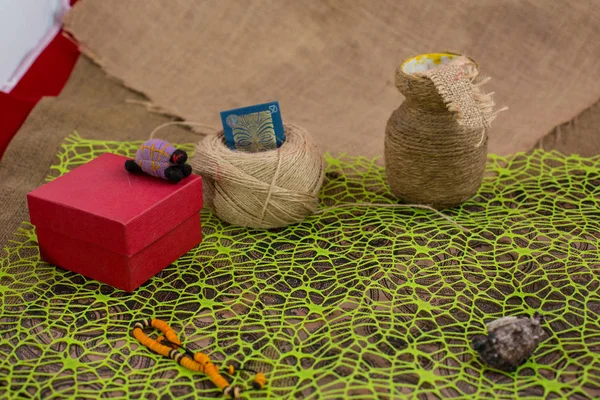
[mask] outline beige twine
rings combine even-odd
[[[191,165],[203,178],[207,202],[219,218],[234,225],[258,228],[277,228],[300,222],[317,210],[318,202],[318,195],[324,179],[324,168],[322,154],[306,131],[296,125],[284,125],[286,140],[277,150],[254,153],[235,151],[228,148],[224,142],[224,135],[222,131],[214,135],[210,135],[198,143]]]
[[[170,121],[172,122],[167,122],[160,125],[155,128],[149,135],[149,139],[153,139],[155,134],[157,132],[165,127],[170,126],[181,125],[193,127],[199,127],[207,129],[210,132],[214,132],[214,128],[211,127],[205,124],[195,122],[177,121]],[[196,132],[201,135],[205,135],[210,134],[205,132]]]
[[[400,65],[396,72],[396,85],[407,99],[393,112],[386,126],[385,147],[385,159],[387,179],[393,194],[405,202],[432,205],[437,210],[458,205],[471,197],[477,192],[483,177],[487,156],[487,130],[497,113],[492,111],[493,103],[491,95],[482,93],[479,87],[490,80],[479,77],[478,66],[469,58],[459,57],[450,63],[420,74],[406,74]]]
[[[348,203],[335,206],[319,209],[315,214],[320,214],[339,209],[353,207],[365,207],[388,208],[417,208],[431,211],[448,221],[453,225],[459,228],[465,232],[470,232],[468,229],[461,225],[456,222],[450,217],[430,206],[419,204],[397,204],[375,203]]]
[[[223,131],[214,131],[210,133],[198,133],[207,136],[197,144],[195,155],[190,162],[196,172],[202,175],[206,202],[220,219],[235,225],[257,228],[270,228],[281,227],[300,222],[310,215],[315,215],[352,207],[407,208],[417,208],[432,211],[465,232],[470,231],[434,208],[426,205],[411,204],[349,203],[318,209],[318,195],[324,179],[324,171],[322,154],[306,131],[296,125],[285,125],[286,140],[279,149],[260,153],[237,152],[230,149],[225,145]],[[157,126],[151,133],[151,139],[157,131],[167,126],[178,125],[201,127],[211,130],[209,126],[197,122],[173,121]]]

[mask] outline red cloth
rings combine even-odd
[[[79,51],[75,43],[63,36],[61,31],[39,56],[9,95],[0,91],[0,160],[8,145],[38,101],[45,96],[55,96],[59,94],[69,77],[79,55]],[[72,5],[78,0],[71,0]]]

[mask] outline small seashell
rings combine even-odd
[[[479,353],[480,357],[484,363],[491,367],[509,372],[515,371],[517,367],[523,364],[533,353],[546,334],[542,327],[543,317],[537,313],[532,317],[516,317],[510,316],[501,318],[487,324],[488,335],[485,337],[480,337],[473,339],[472,343],[475,350]]]

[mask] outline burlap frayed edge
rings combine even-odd
[[[110,71],[103,61],[101,57],[94,52],[83,42],[75,38],[72,32],[69,31],[68,23],[68,19],[65,19],[62,35],[77,46],[81,54],[86,57],[103,71],[107,78],[130,90],[136,94],[144,98],[146,100],[139,100],[135,99],[127,100],[128,103],[142,105],[150,112],[168,117],[178,121],[184,121],[182,114],[175,109],[169,109],[159,106],[144,92],[137,89],[126,81],[120,78],[117,78],[115,74]],[[195,131],[197,130],[195,128],[189,127],[190,130]]]
[[[548,133],[538,140],[534,146],[528,151],[530,152],[537,149],[547,151],[559,151],[564,154],[577,154],[585,157],[589,157],[600,154],[600,138],[590,137],[595,134],[591,128],[598,125],[593,122],[595,120],[594,115],[600,115],[600,97],[595,103],[584,109],[574,117],[552,128]],[[570,142],[577,143],[577,136],[581,137],[579,145],[575,145],[569,144]],[[581,121],[589,128],[581,128]],[[569,150],[559,149],[563,146],[567,146]],[[585,147],[581,145],[585,142]]]
[[[496,118],[499,112],[506,110],[506,106],[494,112],[495,102],[493,98],[494,92],[486,93],[482,91],[481,87],[492,79],[488,77],[484,78],[479,77],[477,68],[468,58],[464,56],[449,64],[418,74],[423,77],[430,79],[434,84],[437,90],[449,111],[457,115],[457,123],[468,128],[479,129],[487,129]],[[459,70],[464,73],[459,77],[455,78],[455,82],[449,83],[439,72],[442,69],[454,68]],[[460,85],[464,92],[470,98],[459,99],[455,89]],[[478,115],[473,119],[472,115]]]

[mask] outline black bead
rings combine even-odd
[[[172,167],[168,167],[165,171],[165,177],[170,181],[175,183],[180,182],[183,178],[183,172],[178,168]]]

